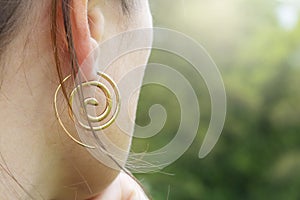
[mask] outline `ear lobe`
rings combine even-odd
[[[100,9],[95,6],[88,8],[88,0],[73,0],[70,11],[72,31],[74,46],[78,61],[79,65],[81,65],[91,52],[97,45],[97,41],[99,42],[102,36],[103,31],[104,27],[104,22],[102,14]],[[93,70],[93,65],[87,66],[81,66],[81,70],[87,77]]]

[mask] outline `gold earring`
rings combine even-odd
[[[89,86],[93,86],[98,88],[104,93],[106,100],[106,104],[103,112],[98,116],[91,116],[87,113],[87,120],[92,123],[98,123],[105,120],[107,121],[103,124],[93,127],[85,124],[79,120],[76,120],[71,109],[69,109],[69,114],[71,118],[74,122],[77,121],[80,126],[86,130],[91,131],[97,131],[105,129],[109,127],[115,120],[119,112],[120,108],[120,94],[117,86],[115,82],[106,74],[102,72],[97,72],[97,75],[101,77],[107,81],[110,85],[114,92],[115,96],[115,101],[116,106],[112,113],[111,113],[113,106],[113,101],[111,93],[107,87],[102,83],[98,81],[91,81],[85,82],[80,85],[76,86],[72,91],[69,96],[69,105],[73,105],[74,95],[79,92],[79,90],[85,87]],[[82,146],[88,148],[93,149],[96,147],[86,144],[85,144],[73,137],[72,135],[66,128],[62,121],[60,116],[58,112],[57,101],[58,92],[61,88],[63,83],[67,81],[71,76],[70,74],[63,80],[61,84],[59,84],[55,92],[54,99],[54,107],[56,116],[60,125],[66,133],[73,141]],[[96,99],[92,97],[88,97],[83,100],[83,106],[91,105],[96,106],[100,104]],[[111,116],[108,120],[107,118],[110,114]]]

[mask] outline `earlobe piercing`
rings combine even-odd
[[[108,88],[102,82],[96,81],[91,81],[85,82],[80,85],[76,86],[72,91],[69,96],[69,105],[72,106],[73,104],[74,98],[77,93],[81,91],[78,91],[86,87],[92,86],[96,87],[102,91],[105,96],[106,101],[104,111],[98,116],[92,116],[86,113],[87,120],[91,123],[90,124],[103,122],[103,124],[96,126],[92,126],[92,127],[87,124],[85,124],[75,117],[71,109],[69,109],[69,115],[73,122],[77,123],[84,129],[90,131],[99,131],[107,128],[115,121],[120,109],[120,94],[116,84],[108,75],[102,72],[97,72],[97,75],[101,77],[108,83],[109,83],[114,93],[115,99],[114,97],[115,103],[113,102],[113,98],[111,93]],[[57,88],[55,92],[54,99],[54,108],[56,116],[60,125],[66,133],[73,141],[82,146],[88,148],[93,149],[96,147],[86,144],[85,144],[80,141],[72,136],[72,135],[66,128],[62,121],[60,116],[58,112],[57,99],[58,93],[61,88],[63,83],[67,81],[72,75],[68,75]],[[98,99],[91,97],[83,97],[82,104],[84,106],[90,105],[95,106],[99,105]]]

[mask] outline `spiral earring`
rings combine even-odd
[[[116,105],[114,110],[112,110],[113,106],[113,100],[112,95],[108,88],[101,82],[97,81],[91,81],[85,82],[80,85],[76,86],[72,91],[69,96],[69,105],[73,105],[74,97],[80,90],[85,87],[92,86],[96,87],[104,93],[106,100],[104,111],[98,116],[92,116],[86,113],[87,120],[91,123],[98,123],[102,122],[106,120],[103,124],[96,126],[92,126],[85,124],[79,120],[74,117],[73,111],[69,107],[69,115],[73,122],[77,123],[84,129],[90,131],[99,131],[108,128],[115,120],[119,112],[120,108],[120,94],[117,86],[115,82],[106,74],[102,72],[97,72],[97,75],[101,77],[109,83],[113,90],[115,95],[115,103]],[[58,110],[57,101],[58,91],[62,88],[62,84],[66,82],[72,75],[69,75],[59,84],[55,92],[54,99],[54,108],[57,119],[60,125],[68,136],[75,142],[80,145],[87,148],[94,149],[95,147],[84,143],[73,137],[71,133],[67,129],[63,123],[60,116]],[[88,97],[83,99],[83,106],[91,105],[94,106],[98,106],[99,104],[98,100],[92,97]],[[111,115],[109,119],[107,118]]]

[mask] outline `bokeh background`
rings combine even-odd
[[[192,77],[190,67],[184,60],[164,52],[153,51],[150,60],[172,66],[187,76],[191,75],[191,82],[198,85],[197,95],[200,103],[201,115],[200,128],[196,139],[187,152],[173,164],[159,172],[147,174],[137,174],[139,179],[149,192],[154,200],[201,200],[263,200],[267,199],[280,200],[293,200],[300,199],[300,105],[300,0],[293,0],[197,0],[150,0],[155,26],[171,28],[184,33],[198,41],[209,53],[219,68],[223,78],[227,94],[227,116],[223,132],[217,144],[211,153],[203,159],[198,159],[198,153],[208,126],[210,117],[210,101],[209,94],[202,79],[198,77]],[[165,88],[157,86],[146,86],[142,89],[136,122],[140,125],[146,125],[149,121],[148,111],[152,104],[161,104],[166,109],[168,116],[165,126],[156,136],[148,139],[134,139],[132,151],[137,152],[152,151],[161,147],[169,142],[176,133],[180,119],[180,108],[175,96]]]

